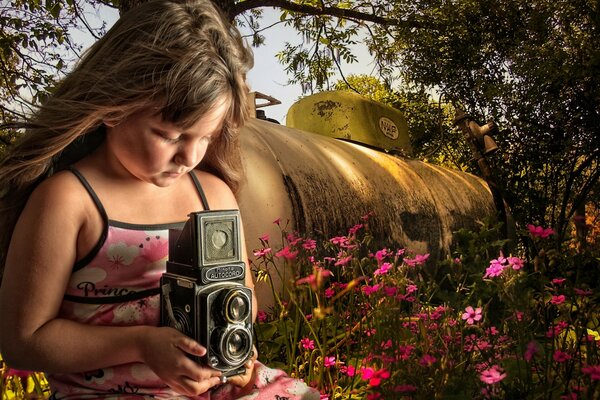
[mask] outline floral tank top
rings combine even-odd
[[[160,307],[159,284],[161,276],[166,270],[166,263],[168,256],[168,232],[170,228],[181,229],[185,222],[153,225],[139,225],[110,220],[107,215],[101,202],[89,183],[79,171],[71,169],[91,196],[104,222],[104,228],[100,240],[91,252],[74,266],[61,307],[59,317],[91,325],[129,326],[138,325],[149,325],[158,326],[160,321]],[[143,363],[131,363],[83,373],[59,374],[47,374],[52,391],[52,399],[138,399],[142,396],[149,398],[168,399],[178,398],[177,394],[170,389]],[[190,173],[205,209],[208,210],[207,200],[195,174]]]

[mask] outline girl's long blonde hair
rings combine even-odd
[[[53,173],[89,153],[97,143],[98,136],[102,140],[103,122],[117,123],[132,114],[150,107],[157,107],[164,119],[184,128],[192,125],[224,98],[229,99],[230,105],[221,136],[212,143],[200,166],[220,176],[235,192],[243,176],[238,137],[239,130],[248,117],[246,74],[253,64],[252,53],[244,43],[239,33],[209,0],[152,0],[124,14],[107,33],[88,50],[74,69],[61,83],[53,94],[25,124],[25,132],[18,142],[10,147],[0,161],[0,269],[3,269],[6,253],[15,224],[30,194],[39,182]]]

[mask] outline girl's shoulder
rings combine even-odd
[[[64,170],[56,173],[42,181],[34,190],[30,198],[39,201],[61,204],[65,206],[73,206],[81,202],[82,194],[86,193],[85,188],[72,172]]]
[[[211,173],[204,170],[194,169],[191,173],[195,174],[199,181],[206,196],[211,209],[237,209],[238,207],[235,196],[231,189],[222,179]]]
[[[22,219],[28,221],[39,221],[35,224],[42,224],[60,226],[71,226],[75,230],[79,229],[85,221],[89,214],[89,204],[85,202],[87,197],[85,190],[74,175],[67,171],[59,172],[41,182],[33,191],[29,197],[21,216]]]

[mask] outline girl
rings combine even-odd
[[[242,176],[237,134],[247,117],[245,75],[252,64],[252,57],[237,31],[228,24],[208,0],[153,0],[124,15],[106,35],[94,45],[27,124],[24,137],[7,152],[0,164],[0,223],[2,227],[0,265],[5,265],[0,295],[0,353],[13,368],[46,371],[54,398],[179,398],[226,399],[243,397],[278,398],[319,398],[318,394],[303,384],[250,359],[245,374],[231,378],[228,384],[221,384],[221,373],[191,360],[188,355],[204,355],[205,348],[173,328],[159,326],[159,283],[168,254],[168,228],[182,226],[190,212],[205,209],[237,209],[234,195]],[[246,272],[247,286],[253,287],[250,270]]]

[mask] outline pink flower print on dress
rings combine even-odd
[[[135,246],[129,246],[124,242],[122,241],[115,244],[110,245],[107,250],[106,255],[113,267],[118,268],[121,266],[126,266],[131,264],[140,253],[139,247]]]
[[[140,255],[150,262],[155,262],[163,259],[168,256],[168,239],[162,237],[158,235],[149,235],[145,239],[139,246],[140,250],[139,251]]]

